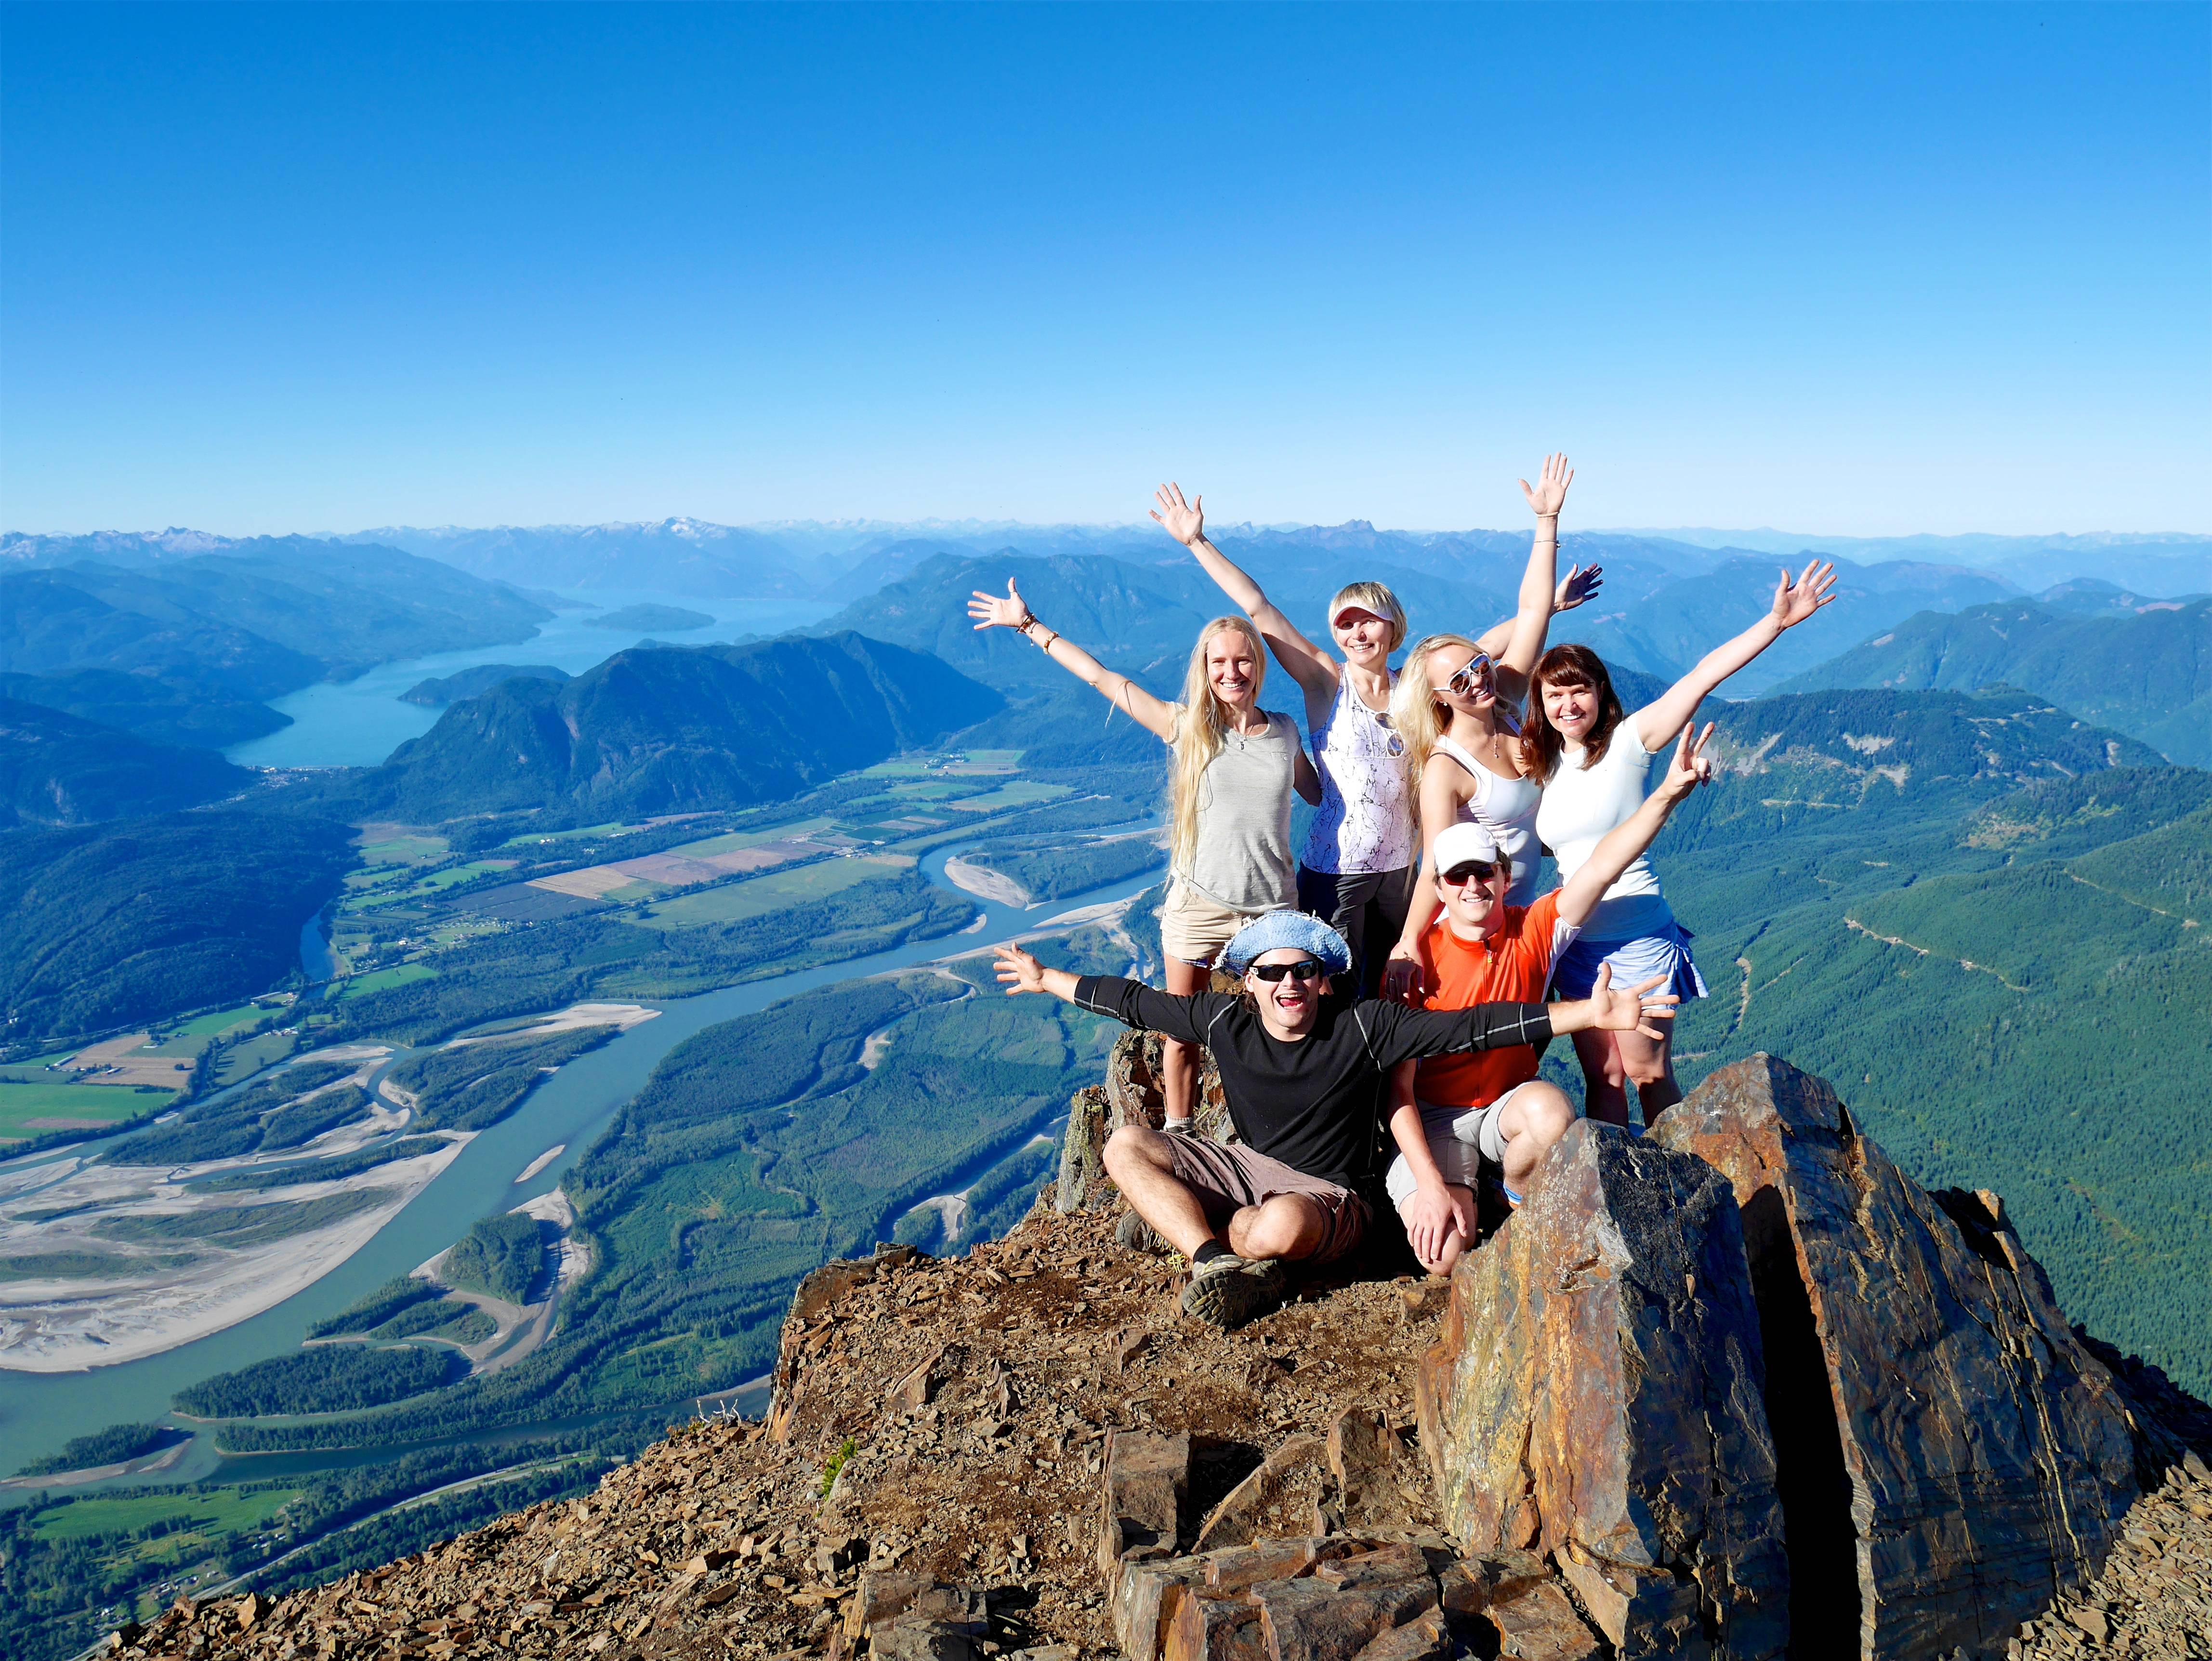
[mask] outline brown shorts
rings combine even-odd
[[[1296,1194],[1317,1203],[1325,1215],[1325,1232],[1319,1248],[1301,1262],[1317,1265],[1339,1259],[1359,1245],[1369,1220],[1369,1205],[1346,1188],[1304,1173],[1239,1143],[1224,1144],[1194,1136],[1170,1136],[1172,1174],[1196,1194],[1209,1224],[1220,1231],[1236,1212],[1279,1195]]]

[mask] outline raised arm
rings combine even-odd
[[[1010,628],[1041,647],[1048,657],[1102,694],[1164,741],[1173,741],[1176,707],[1153,696],[1129,678],[1105,667],[1091,654],[1037,621],[1018,593],[1015,580],[1010,576],[1006,597],[973,590],[968,610],[977,630],[993,627]]]
[[[1652,843],[1677,805],[1712,776],[1712,764],[1703,751],[1715,728],[1710,722],[1693,740],[1692,728],[1686,723],[1665,778],[1633,814],[1600,841],[1593,853],[1561,890],[1558,904],[1559,921],[1578,927],[1586,921],[1607,891]]]
[[[1638,734],[1647,751],[1669,741],[1692,718],[1701,701],[1723,681],[1754,660],[1789,628],[1806,620],[1833,599],[1834,570],[1831,564],[1815,560],[1794,581],[1786,568],[1781,571],[1770,613],[1736,637],[1713,649],[1657,700],[1632,715]]]
[[[1602,566],[1595,564],[1588,569],[1577,565],[1558,581],[1552,605],[1553,616],[1579,607],[1597,593],[1603,582]],[[1496,623],[1477,638],[1475,643],[1495,660],[1503,656],[1511,639],[1518,612]]]
[[[1519,591],[1516,612],[1504,652],[1495,660],[1498,697],[1508,703],[1518,703],[1526,693],[1528,677],[1543,650],[1554,601],[1559,516],[1574,474],[1563,453],[1547,456],[1537,486],[1519,481],[1537,520],[1531,552]]]
[[[1305,636],[1266,595],[1261,586],[1206,538],[1203,531],[1202,495],[1187,502],[1177,484],[1169,483],[1158,488],[1151,515],[1189,551],[1228,599],[1253,621],[1277,660],[1311,699],[1325,703],[1337,695],[1340,666]]]

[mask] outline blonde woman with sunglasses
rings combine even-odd
[[[1449,633],[1430,636],[1416,644],[1400,674],[1393,700],[1393,724],[1405,742],[1405,768],[1416,797],[1423,857],[1411,904],[1386,970],[1385,989],[1393,997],[1413,997],[1428,988],[1432,976],[1425,955],[1428,930],[1438,908],[1429,850],[1445,827],[1462,823],[1477,824],[1510,861],[1514,878],[1504,903],[1524,907],[1534,902],[1540,853],[1534,831],[1542,788],[1532,773],[1512,707],[1526,692],[1529,676],[1545,648],[1554,602],[1559,514],[1574,474],[1563,453],[1547,457],[1537,485],[1520,482],[1537,520],[1536,534],[1509,636],[1501,654],[1489,642]]]

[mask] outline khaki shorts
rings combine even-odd
[[[1246,911],[1224,905],[1179,878],[1173,879],[1159,916],[1162,949],[1168,957],[1200,966],[1209,965],[1239,929],[1265,911]]]
[[[1502,1166],[1506,1146],[1498,1121],[1504,1109],[1522,1088],[1539,1080],[1526,1080],[1485,1106],[1459,1108],[1418,1103],[1428,1145],[1444,1183],[1473,1189],[1477,1184],[1483,1159]],[[1395,1157],[1386,1174],[1386,1190],[1393,1204],[1401,1208],[1418,1189],[1408,1160],[1401,1153]]]
[[[1316,1203],[1325,1214],[1325,1233],[1317,1250],[1300,1262],[1318,1265],[1341,1257],[1359,1245],[1369,1220],[1369,1206],[1348,1189],[1303,1172],[1240,1144],[1224,1144],[1194,1136],[1170,1136],[1172,1174],[1196,1196],[1209,1224],[1219,1234],[1237,1210],[1257,1206],[1279,1195],[1297,1194]]]

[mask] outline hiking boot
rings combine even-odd
[[[1157,1256],[1169,1255],[1172,1249],[1152,1226],[1138,1213],[1130,1208],[1122,1215],[1116,1226],[1115,1237],[1117,1243],[1130,1250]]]
[[[1182,1296],[1182,1311],[1224,1331],[1235,1329],[1282,1305],[1287,1288],[1287,1277],[1280,1261],[1270,1258],[1249,1261],[1225,1251],[1194,1269],[1190,1282]]]

